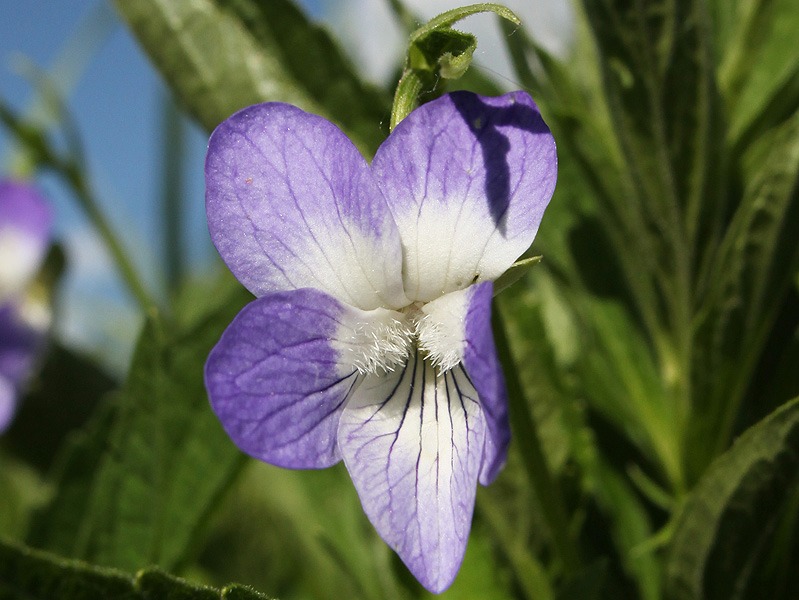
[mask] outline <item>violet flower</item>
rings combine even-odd
[[[52,216],[48,204],[36,190],[28,184],[6,180],[0,183],[0,433],[7,428],[14,415],[21,389],[31,372],[44,340],[49,323],[49,309],[44,309],[29,293],[30,284],[41,266],[50,243]]]
[[[344,460],[370,522],[426,588],[439,593],[451,584],[463,559],[474,506],[477,481],[487,486],[503,466],[510,437],[505,386],[490,327],[492,284],[531,244],[555,185],[557,166],[555,144],[533,101],[522,91],[491,99],[458,91],[421,106],[402,121],[379,148],[370,167],[349,139],[329,121],[280,102],[247,107],[222,123],[211,136],[206,163],[206,207],[211,238],[230,270],[257,298],[238,314],[209,356],[204,375],[211,403],[229,436],[245,452],[268,463],[289,468],[326,468]]]

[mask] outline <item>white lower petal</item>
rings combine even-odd
[[[451,584],[462,562],[471,522],[478,474],[484,445],[484,421],[476,393],[464,371],[458,367],[439,376],[434,368],[415,353],[403,368],[387,375],[369,375],[353,393],[341,416],[338,433],[339,448],[361,499],[365,512],[381,536],[398,554],[423,585],[434,592],[440,592]]]

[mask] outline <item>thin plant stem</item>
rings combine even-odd
[[[166,276],[169,289],[174,290],[180,282],[185,268],[182,223],[183,171],[182,166],[185,144],[184,128],[179,111],[173,99],[165,94],[162,104],[162,122],[164,134],[161,161],[163,168],[161,175],[162,187],[163,242],[164,260],[166,267]]]
[[[580,568],[581,561],[577,545],[572,536],[562,494],[558,485],[549,468],[536,427],[531,415],[510,349],[503,319],[496,305],[492,314],[492,325],[499,358],[504,370],[508,391],[510,418],[514,436],[514,442],[519,449],[524,466],[550,532],[553,547],[567,572],[573,572]]]
[[[103,240],[116,265],[120,275],[140,307],[146,314],[153,315],[158,312],[157,304],[149,294],[136,269],[126,253],[112,227],[103,214],[81,170],[73,163],[61,166],[55,165],[50,165],[69,182],[79,203]]]

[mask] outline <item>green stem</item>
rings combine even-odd
[[[581,561],[577,545],[572,536],[562,494],[558,485],[549,468],[537,430],[531,415],[511,352],[503,320],[499,311],[495,306],[492,315],[492,325],[499,358],[502,364],[507,383],[510,414],[514,437],[540,508],[549,528],[553,546],[567,572],[573,572],[580,568]]]
[[[183,172],[182,166],[185,142],[184,129],[180,114],[171,96],[165,95],[163,101],[162,124],[164,133],[162,161],[163,169],[161,176],[162,184],[163,238],[164,261],[166,266],[166,277],[170,290],[176,289],[183,275],[185,264],[182,224]]]
[[[128,257],[109,223],[103,214],[90,189],[85,177],[81,171],[74,163],[62,164],[57,162],[50,165],[69,182],[79,203],[102,238],[114,261],[122,278],[143,312],[151,315],[157,312],[157,304],[149,295],[132,262]]]
[[[390,131],[391,131],[418,106],[418,97],[423,88],[423,81],[417,72],[413,69],[408,68],[403,74],[396,89],[393,103],[390,124]]]

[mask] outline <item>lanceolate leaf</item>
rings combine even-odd
[[[676,202],[682,205],[697,201],[708,183],[705,179],[714,150],[716,106],[709,25],[703,2],[696,0],[637,2],[629,0],[612,3],[595,0],[584,0],[587,14],[598,44],[605,88],[621,141],[631,167],[635,168],[646,199],[662,206],[664,218],[674,207],[662,203]],[[665,193],[671,196],[659,199]]]
[[[799,259],[799,191],[799,111],[788,122],[759,141],[744,158],[743,172],[748,182],[741,200],[713,262],[701,284],[707,290],[700,307],[696,343],[697,381],[702,412],[707,411],[708,418],[695,420],[693,457],[703,457],[702,446],[715,440],[716,444],[704,458],[714,455],[729,442],[738,407],[787,291],[792,284]]]
[[[610,3],[602,0],[583,0],[588,20],[597,42],[605,92],[615,130],[625,157],[624,163],[634,182],[633,197],[625,194],[616,199],[614,220],[630,230],[630,252],[641,251],[648,241],[649,272],[644,275],[660,293],[650,305],[662,304],[662,313],[659,317],[675,335],[678,359],[686,362],[690,344],[690,279],[695,263],[706,248],[715,244],[717,218],[726,197],[724,186],[723,127],[716,88],[709,20],[703,0],[656,0],[644,3],[631,0]],[[641,285],[631,278],[631,287]]]
[[[0,597],[4,600],[182,600],[270,600],[267,596],[242,585],[233,585],[220,590],[193,584],[155,569],[141,570],[134,577],[117,570],[96,567],[79,561],[63,559],[51,554],[0,541]]]
[[[186,108],[208,131],[237,110],[249,105],[266,101],[284,101],[332,119],[345,129],[348,135],[368,151],[374,151],[386,134],[380,128],[381,121],[387,123],[390,112],[390,99],[359,80],[342,54],[324,30],[314,25],[288,0],[259,1],[255,0],[115,0],[116,5],[151,58]]]
[[[237,292],[221,307],[185,333],[167,334],[155,320],[147,324],[137,346],[129,377],[112,410],[99,418],[85,440],[74,445],[63,462],[57,496],[38,519],[30,537],[33,545],[106,566],[133,570],[154,564],[171,570],[181,563],[205,518],[245,458],[230,442],[209,407],[203,384],[202,369],[209,350],[246,299],[245,293]]]
[[[665,576],[665,595],[668,600],[695,600],[761,598],[777,599],[794,597],[798,582],[795,567],[799,558],[799,542],[796,531],[799,491],[799,399],[795,399],[750,429],[723,455],[713,463],[689,497],[678,519],[668,551]]]

